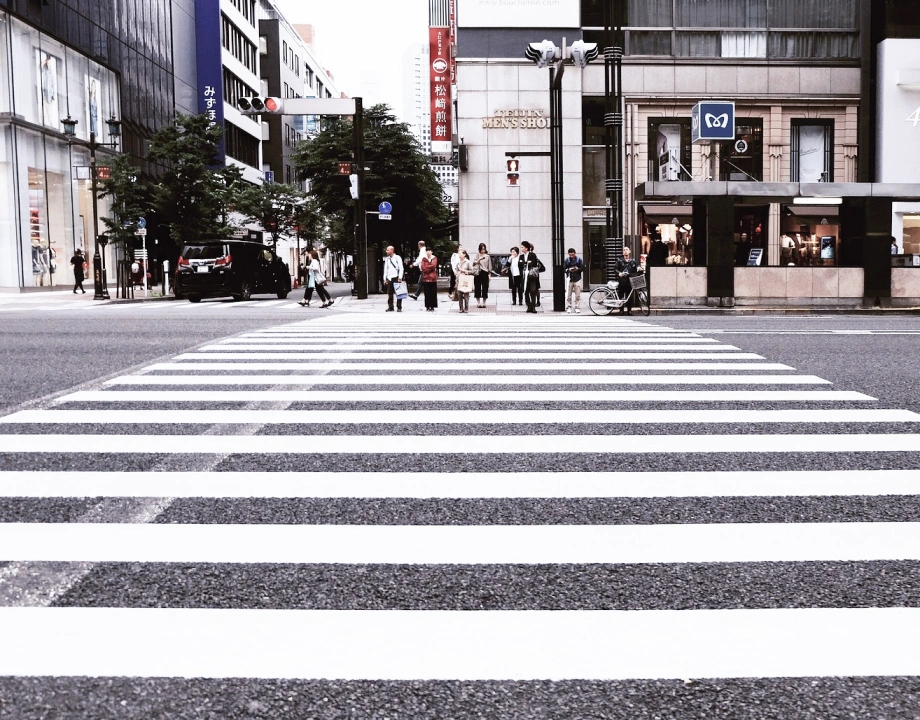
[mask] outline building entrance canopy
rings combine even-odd
[[[649,181],[636,185],[636,200],[640,202],[647,200],[668,200],[676,202],[717,197],[731,197],[740,202],[764,202],[789,203],[797,199],[801,202],[806,199],[839,199],[882,198],[897,201],[920,201],[920,183],[780,183],[758,182],[717,182]],[[812,204],[821,204],[819,200]]]

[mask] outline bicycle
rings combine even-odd
[[[618,292],[619,282],[610,280],[605,286],[598,287],[591,291],[588,300],[588,304],[592,312],[596,315],[608,315],[625,306],[632,296],[635,295],[635,301],[644,316],[650,316],[650,302],[644,273],[630,277],[631,288],[625,298],[621,298]]]

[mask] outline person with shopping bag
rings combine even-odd
[[[459,309],[458,313],[468,313],[469,307],[469,294],[474,288],[474,266],[467,254],[466,250],[460,248],[459,253],[460,257],[457,268],[457,292]]]

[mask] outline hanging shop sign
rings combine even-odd
[[[550,120],[547,113],[542,110],[497,110],[493,117],[482,117],[482,127],[486,129],[548,129],[550,125]]]

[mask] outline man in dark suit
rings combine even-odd
[[[536,313],[536,306],[538,302],[539,290],[539,273],[545,271],[545,267],[533,251],[533,245],[527,241],[523,241],[521,245],[522,252],[518,260],[519,267],[523,278],[525,293],[525,301],[528,313]]]

